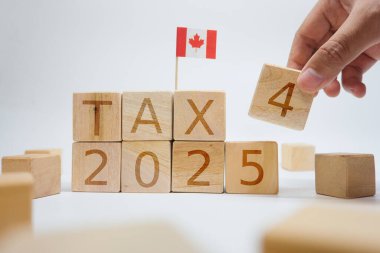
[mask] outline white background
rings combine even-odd
[[[227,94],[227,140],[274,140],[280,144],[284,142],[305,142],[315,144],[318,152],[359,152],[380,155],[378,98],[380,94],[380,65],[376,66],[366,74],[364,80],[368,85],[368,94],[363,100],[344,93],[334,100],[321,93],[314,101],[306,129],[300,132],[291,130],[252,119],[246,115],[263,62],[285,66],[295,31],[316,1],[301,0],[285,1],[276,0],[194,1],[163,0],[159,1],[116,1],[0,0],[0,156],[18,154],[29,148],[59,147],[64,149],[63,172],[65,176],[64,191],[68,191],[71,171],[72,119],[72,93],[89,91],[174,90],[174,81],[176,26],[218,30],[217,60],[209,60],[189,58],[179,60],[179,89],[225,90]],[[64,192],[60,195],[35,201],[34,219],[36,231],[42,232],[60,228],[111,222],[128,221],[138,219],[167,219],[177,225],[203,248],[211,252],[251,252],[259,248],[259,240],[263,229],[299,207],[322,197],[315,197],[313,185],[313,173],[294,174],[280,171],[280,195],[271,197],[228,195],[180,194],[155,195],[145,194],[85,194]],[[379,202],[375,197],[351,202],[375,204]],[[327,198],[331,203],[339,200]]]

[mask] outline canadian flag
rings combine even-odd
[[[196,29],[181,27],[177,27],[177,33],[176,56],[179,57],[192,57],[201,58],[216,59],[216,48],[217,30],[208,30]]]

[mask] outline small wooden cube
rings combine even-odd
[[[251,105],[249,112],[250,116],[255,118],[297,130],[303,130],[305,126],[312,103],[313,99],[313,95],[302,92],[297,86],[296,82],[299,75],[300,71],[287,68],[283,68],[264,64]]]
[[[121,141],[121,94],[117,93],[74,93],[73,98],[73,137],[74,141]]]
[[[171,145],[170,141],[141,141],[139,142],[123,142],[122,147],[122,162],[121,181],[122,185],[121,188],[122,192],[156,192],[169,193],[171,188]]]
[[[380,232],[380,213],[375,210],[370,210],[366,207],[362,208],[354,208],[345,206],[320,206],[316,205],[301,210],[268,230],[263,236],[262,253],[360,253],[376,253],[380,252],[380,242],[379,238]]]
[[[28,172],[32,174],[34,178],[34,187],[33,194],[34,198],[38,198],[52,195],[60,193],[61,189],[61,161],[60,156],[56,155],[42,154],[26,154],[28,155],[23,155],[3,157],[2,162],[2,169],[3,173],[16,172]]]
[[[62,149],[33,149],[31,150],[27,150],[26,149],[25,154],[46,154],[57,155],[61,156],[62,154]]]
[[[289,171],[301,171],[314,170],[315,166],[315,146],[309,144],[297,143],[283,143],[282,146],[282,168]]]
[[[121,158],[121,142],[100,142],[84,143],[78,142],[73,144],[73,156],[72,179],[72,191],[104,192],[120,192]]]
[[[277,142],[265,141],[257,142],[226,142],[226,192],[231,193],[267,194],[278,194],[278,149]]]
[[[123,140],[172,140],[172,126],[173,104],[173,94],[170,92],[124,92],[123,94],[122,123],[123,121],[122,132]]]
[[[175,141],[173,144],[173,154],[172,177],[172,192],[192,192],[215,193],[222,193],[224,185],[224,142],[191,142]]]
[[[371,154],[360,154],[338,153],[333,153],[329,154],[317,154],[316,157],[315,173],[316,187],[316,193],[341,198],[355,198],[371,196],[375,195],[376,191],[375,172],[375,167],[374,156]]]
[[[177,140],[212,141],[224,141],[226,136],[226,112],[225,107],[226,101],[224,92],[191,91],[176,91],[174,95],[174,139]]]
[[[26,227],[27,229],[31,229],[32,211],[33,185],[33,176],[29,173],[5,173],[0,176],[0,237],[4,235],[8,231],[22,227]]]

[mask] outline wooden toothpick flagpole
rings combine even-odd
[[[175,90],[178,90],[178,58],[180,57],[176,57],[175,72]]]

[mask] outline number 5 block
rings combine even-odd
[[[268,141],[269,142],[230,142],[226,143],[226,193],[240,193],[263,194],[278,194],[278,148],[277,143]]]
[[[287,68],[283,68],[264,64],[249,111],[249,116],[262,120],[297,130],[303,130],[305,126],[312,103],[314,95],[305,93],[296,87],[296,82],[299,75],[300,71]]]

